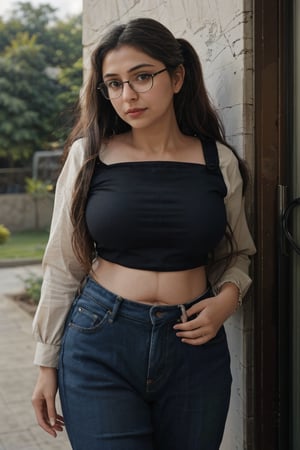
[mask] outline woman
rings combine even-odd
[[[242,163],[226,143],[221,125],[208,99],[197,53],[187,41],[175,38],[163,25],[151,19],[141,18],[113,28],[94,51],[89,79],[82,100],[80,117],[66,146],[66,161],[58,181],[51,232],[43,263],[44,275],[41,298],[34,322],[34,332],[38,342],[35,363],[41,367],[32,401],[41,428],[54,436],[65,426],[74,450],[114,450],[219,449],[229,404],[231,383],[230,360],[223,323],[235,311],[251,282],[248,274],[249,256],[256,252],[245,219],[243,192],[246,181],[246,172]],[[63,418],[57,414],[55,404],[57,385],[61,396]]]

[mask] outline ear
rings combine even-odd
[[[173,74],[173,87],[174,93],[178,93],[180,91],[184,81],[185,73],[185,69],[183,65],[181,63],[175,70]]]

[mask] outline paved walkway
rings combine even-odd
[[[31,401],[31,397],[37,374],[37,369],[32,363],[35,345],[31,333],[32,318],[29,314],[21,309],[8,295],[21,292],[24,284],[22,280],[32,273],[41,274],[41,266],[26,266],[14,268],[0,268],[0,450],[71,450],[65,433],[61,434],[55,439],[43,431],[36,423]]]

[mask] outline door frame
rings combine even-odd
[[[292,148],[292,119],[293,53],[292,0],[255,0],[254,5],[254,12],[255,122],[255,172],[256,176],[255,189],[256,207],[255,228],[256,242],[258,251],[255,263],[255,273],[254,294],[255,299],[254,328],[254,448],[268,450],[286,450],[290,441],[289,419],[290,415],[290,401],[288,388],[290,379],[290,339],[289,332],[290,316],[289,259],[282,236],[281,223],[281,212],[288,195],[289,165],[289,152]]]

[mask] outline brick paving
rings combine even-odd
[[[24,284],[22,280],[32,273],[41,274],[41,269],[39,265],[9,268],[0,268],[0,450],[70,450],[71,448],[65,432],[59,434],[56,440],[43,431],[36,423],[34,412],[31,403],[31,397],[38,370],[32,363],[35,345],[32,338],[31,329],[32,317],[15,303],[9,296],[22,291]]]

